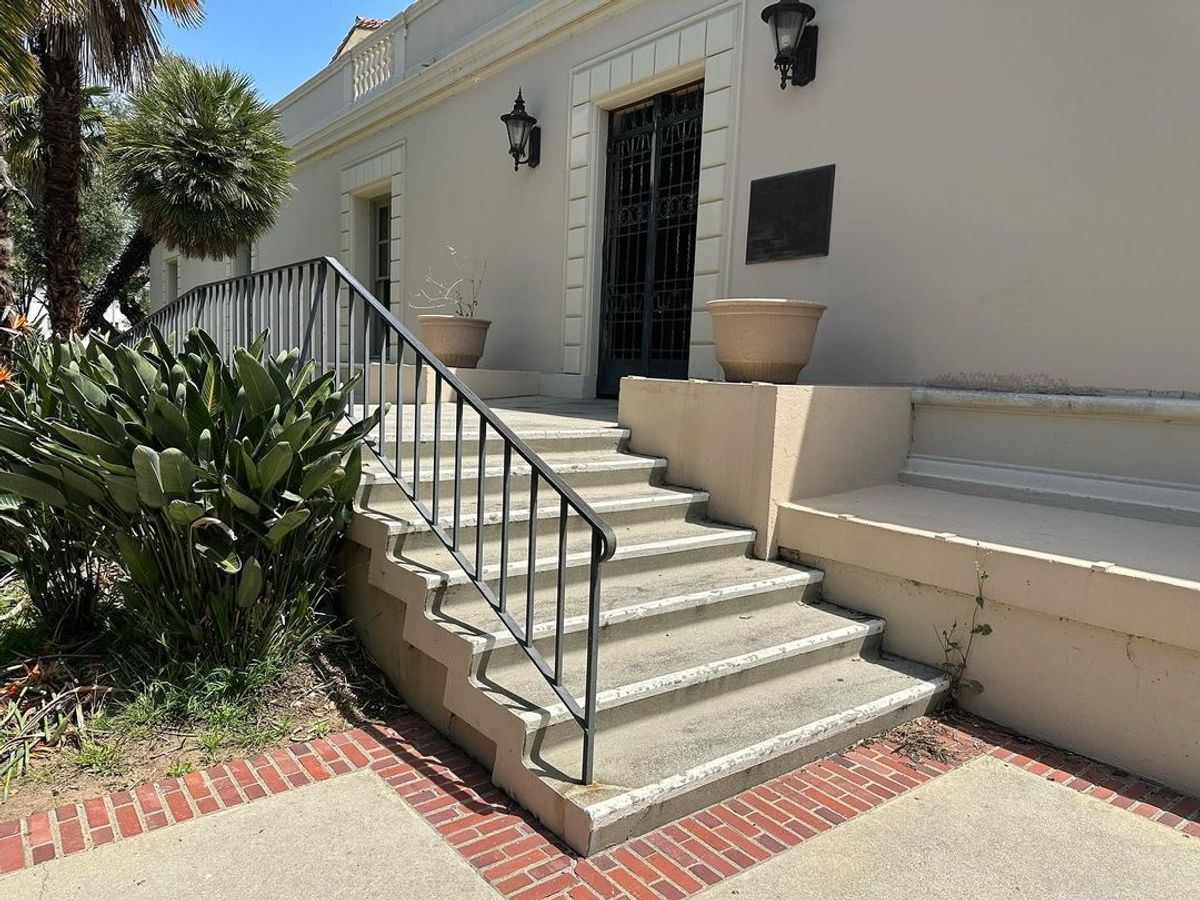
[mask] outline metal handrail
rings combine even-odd
[[[368,446],[521,647],[583,731],[582,783],[593,782],[598,683],[597,674],[601,596],[601,565],[616,552],[616,535],[591,506],[389,310],[334,258],[322,257],[198,286],[137,324],[123,339],[148,334],[151,324],[178,342],[191,326],[203,327],[225,353],[253,342],[259,330],[267,332],[267,350],[274,353],[298,346],[302,364],[312,360],[320,371],[362,371],[361,410],[371,408],[371,388],[382,412],[379,424],[367,437]],[[588,567],[587,642],[582,703],[566,684],[564,657],[568,518],[572,511],[591,533]],[[534,640],[537,587],[539,514],[538,492],[542,483],[558,498],[553,660],[547,660]],[[523,622],[512,613],[508,588],[514,456],[529,466],[529,515],[526,583]],[[489,432],[503,441],[502,498],[497,587],[489,584],[483,538],[487,452],[486,443]],[[475,499],[476,523],[474,548],[464,549],[461,539],[464,484],[470,479],[463,469],[464,415],[478,417]],[[447,527],[441,493],[442,393],[448,393],[454,416],[452,510]],[[422,497],[420,472],[423,390],[433,378],[433,454],[429,503]],[[411,478],[405,477],[403,375],[407,356],[413,361]],[[347,399],[347,417],[359,407],[357,386]],[[388,425],[395,425],[392,453],[387,452]],[[397,402],[388,407],[389,387]],[[391,384],[385,384],[389,364]]]

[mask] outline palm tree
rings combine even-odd
[[[239,246],[253,241],[273,224],[279,207],[289,194],[292,163],[279,126],[277,112],[263,100],[248,77],[227,67],[196,64],[178,57],[166,57],[155,70],[152,78],[130,98],[128,115],[114,123],[108,131],[108,153],[115,181],[125,192],[140,225],[88,304],[82,330],[98,327],[111,304],[122,300],[129,279],[148,263],[152,249],[159,242],[192,257],[219,259],[233,257]],[[141,314],[124,302],[121,310],[134,322]]]
[[[10,92],[16,90],[28,90],[36,84],[36,67],[27,46],[26,38],[42,13],[43,0],[6,0],[0,7],[0,92]]]
[[[158,12],[163,12],[185,25],[197,24],[202,19],[202,0],[73,0],[72,8],[44,10],[31,41],[41,76],[40,100],[45,174],[43,194],[47,253],[47,298],[54,330],[63,335],[78,329],[81,310],[81,288],[79,264],[82,240],[80,209],[82,145],[81,128],[82,92],[85,73],[89,82],[107,82],[118,88],[130,87],[160,55]]]
[[[0,6],[0,92],[6,93],[32,89],[37,84],[37,71],[26,43],[26,37],[41,11],[41,0],[9,0]],[[4,133],[0,133],[0,313],[12,304],[14,297],[12,278],[13,241],[10,218],[10,203],[16,189],[10,177]]]

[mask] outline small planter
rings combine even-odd
[[[794,384],[810,357],[817,326],[826,307],[820,303],[782,299],[722,299],[708,302],[706,306],[712,317],[716,357],[729,382],[765,382],[777,384]]]
[[[475,368],[484,352],[487,333],[492,321],[472,317],[436,314],[418,315],[422,340],[438,359],[448,366],[460,368]]]

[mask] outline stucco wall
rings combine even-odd
[[[737,136],[724,172],[726,232],[715,249],[717,293],[744,296],[797,296],[829,304],[805,380],[1174,391],[1200,391],[1193,346],[1200,319],[1193,244],[1200,231],[1200,181],[1193,176],[1200,149],[1200,99],[1194,90],[1200,7],[1189,0],[1149,0],[1133,9],[1114,0],[906,0],[817,1],[820,44],[817,79],[807,87],[779,91],[761,0],[724,4],[698,0],[619,0],[579,25],[528,35],[539,43],[475,72],[480,43],[467,42],[457,82],[398,114],[381,110],[364,128],[382,129],[307,154],[296,176],[298,194],[259,249],[259,266],[339,250],[339,176],[343,168],[401,141],[407,146],[404,294],[418,288],[428,266],[442,263],[445,243],[489,260],[481,314],[495,320],[485,365],[551,372],[564,371],[564,307],[572,71],[710,10],[734,12],[736,83],[729,115]],[[837,165],[830,257],[753,265],[743,263],[750,180],[831,162]],[[542,166],[513,174],[497,117],[508,109],[519,84],[544,128]],[[419,16],[461,42],[478,13],[457,0],[441,0]],[[516,3],[515,15],[553,2]],[[413,38],[410,78],[421,78]]]
[[[818,3],[821,29],[817,80],[805,89],[770,90],[768,32],[762,27],[747,30],[738,177],[737,235],[744,233],[748,179],[815,165],[838,164],[830,258],[750,266],[734,261],[731,289],[742,295],[798,295],[830,304],[807,377],[824,380],[939,381],[1010,386],[1048,383],[1138,389],[1200,389],[1193,339],[1200,324],[1199,281],[1192,259],[1200,224],[1200,181],[1191,175],[1200,147],[1200,97],[1194,89],[1195,62],[1200,48],[1200,6],[1187,0],[1149,0],[1134,7],[1111,0],[1015,0],[859,0]]]

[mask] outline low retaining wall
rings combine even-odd
[[[903,387],[878,387],[747,384],[631,378],[621,380],[618,424],[631,430],[630,450],[668,459],[668,482],[709,491],[709,513],[714,520],[757,529],[756,554],[767,559],[776,553],[775,522],[780,502],[894,481],[908,452],[911,411],[910,390]]]

